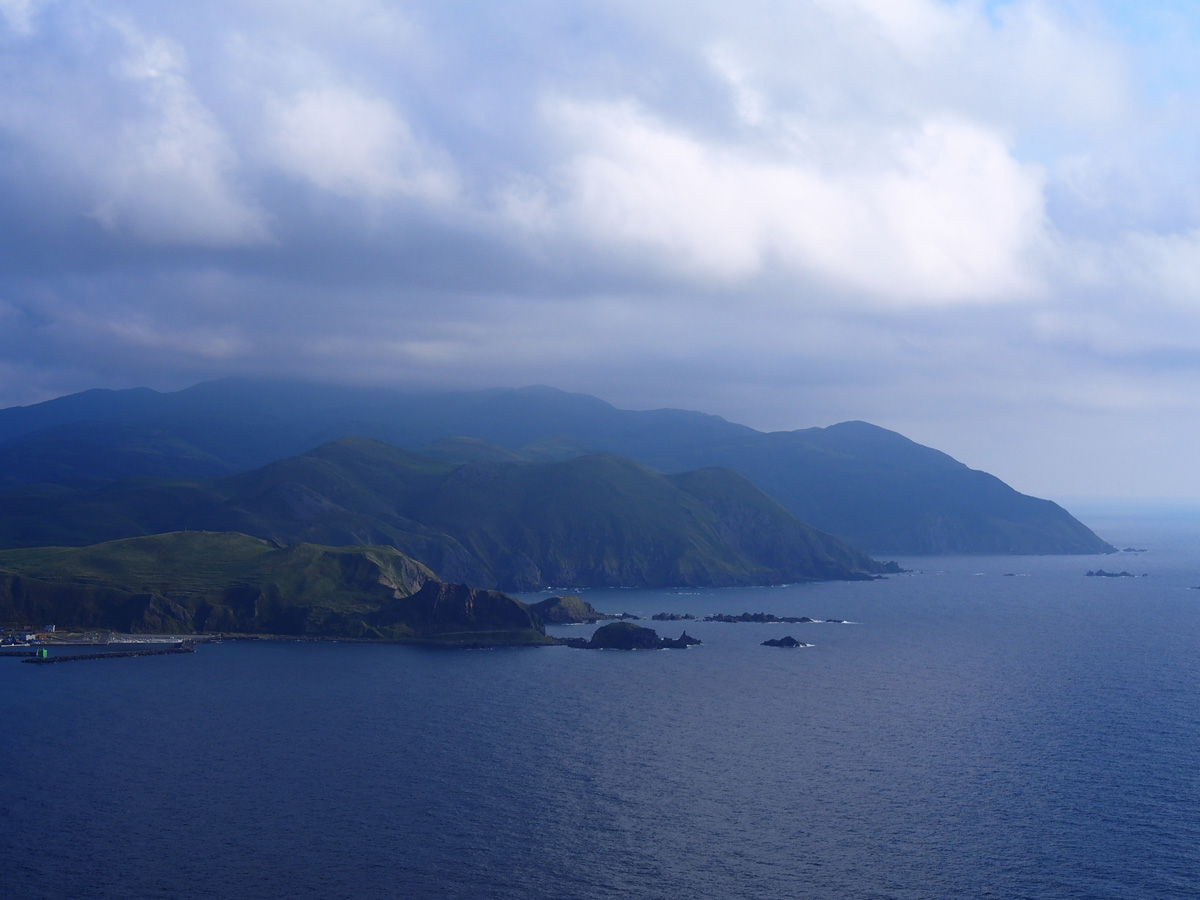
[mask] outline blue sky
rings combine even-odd
[[[227,374],[288,376],[402,386],[462,388],[542,383],[595,394],[624,407],[694,407],[762,428],[797,428],[859,418],[894,428],[1043,497],[1200,501],[1193,448],[1200,443],[1200,28],[1190,3],[808,0],[804,2],[422,2],[278,0],[176,4],[90,0],[0,0],[0,405],[24,404],[91,387],[176,387]]]

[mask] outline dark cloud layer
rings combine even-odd
[[[597,394],[622,405],[697,407],[760,427],[791,428],[863,417],[940,447],[1029,491],[1056,497],[1200,499],[1189,450],[1196,442],[1200,275],[1197,80],[1183,64],[1199,30],[1171,4],[941,2],[937,0],[809,0],[803,3],[344,2],[162,3],[0,0],[0,405],[27,403],[91,386],[172,388],[227,374],[294,375],[359,383],[459,387],[541,382]]]

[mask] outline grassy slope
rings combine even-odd
[[[427,489],[455,467],[372,441],[348,437],[301,456],[274,462],[260,469],[223,478],[185,481],[142,479],[114,483],[94,492],[48,497],[0,497],[0,546],[81,545],[179,530],[235,531],[286,543],[306,542],[327,545],[388,545],[423,561],[447,580],[477,582],[483,574],[477,561],[450,537],[404,516],[399,509],[413,494]]]
[[[614,457],[592,456],[542,465],[472,463],[462,467],[417,501],[427,522],[451,534],[489,565],[492,583],[524,589],[552,584],[575,584],[598,586],[728,583],[745,576],[745,561],[720,542],[715,521],[698,502],[634,463]]]
[[[840,578],[847,570],[868,573],[880,571],[874,560],[844,542],[804,524],[780,504],[731,469],[707,468],[668,476],[671,482],[697,499],[718,518],[725,542],[741,551],[763,569],[774,573],[773,582],[788,582],[819,578]]]
[[[260,539],[233,533],[182,532],[129,539],[80,548],[46,548],[0,551],[0,619],[12,622],[52,622],[68,627],[103,627],[132,632],[217,631],[403,638],[403,627],[378,628],[375,619],[377,611],[400,595],[411,595],[433,576],[426,568],[389,547],[324,547],[302,544],[281,548]]]
[[[846,577],[852,573],[878,571],[875,563],[833,539],[807,528],[739,475],[723,469],[676,480],[657,475],[628,460],[601,454],[540,465],[472,463],[461,467],[415,501],[413,514],[450,534],[489,565],[491,581],[507,588],[530,589],[552,583],[596,586],[750,584]]]

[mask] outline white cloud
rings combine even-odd
[[[270,237],[262,214],[239,195],[232,178],[239,156],[214,115],[196,96],[186,78],[186,57],[181,47],[163,39],[148,38],[127,23],[120,26],[128,44],[128,54],[116,65],[114,75],[128,84],[139,101],[141,116],[128,116],[114,121],[111,133],[101,137],[111,155],[98,175],[101,193],[93,214],[111,230],[127,229],[150,242],[217,244],[257,243]]]
[[[34,32],[33,22],[38,10],[47,4],[47,0],[0,0],[0,15],[11,30],[18,35],[28,37]]]
[[[47,194],[68,193],[79,214],[93,217],[109,231],[152,244],[245,245],[270,239],[264,215],[237,186],[238,154],[214,113],[199,98],[187,78],[187,55],[179,44],[146,33],[131,21],[98,15],[89,7],[67,9],[55,57],[27,56],[22,78],[12,80],[0,100],[0,129],[27,170],[45,173]]]
[[[1117,264],[1126,271],[1126,282],[1141,297],[1154,297],[1196,313],[1200,313],[1200,229],[1192,229],[1181,233],[1157,234],[1142,232],[1130,232],[1117,247]]]
[[[447,202],[455,197],[458,182],[450,165],[439,153],[421,143],[393,106],[383,99],[365,96],[347,89],[327,88],[300,92],[289,99],[273,101],[268,105],[266,146],[273,162],[290,174],[306,179],[318,188],[346,197],[378,200],[397,196],[410,197],[432,202]]]
[[[1127,53],[1085,4],[1047,0],[1013,0],[1001,4],[976,0],[812,0],[782,4],[771,0],[664,0],[651,4],[630,0],[613,0],[631,20],[660,36],[663,44],[685,53],[717,45],[762,92],[798,112],[835,118],[955,115],[1007,130],[1016,126],[1058,129],[1109,128],[1135,109]]]
[[[1123,344],[1144,351],[1157,348],[1197,347],[1200,337],[1200,227],[1178,231],[1158,232],[1130,228],[1104,240],[1062,238],[1051,275],[1059,297],[1044,312],[1045,322],[1063,323],[1062,331],[1069,331],[1073,317],[1081,307],[1094,319],[1103,319],[1104,346]]]
[[[960,8],[927,0],[818,0],[816,6],[824,9],[827,15],[851,23],[853,28],[871,27],[879,37],[898,50],[910,62],[921,64],[947,44],[960,43],[965,23]]]
[[[173,329],[146,319],[130,319],[93,323],[108,332],[118,346],[137,352],[150,352],[166,355],[171,354],[186,358],[209,362],[233,360],[247,355],[252,349],[252,344],[232,326]]]
[[[306,33],[313,39],[319,41],[335,35],[369,43],[386,43],[394,49],[412,38],[415,28],[408,18],[395,4],[377,0],[340,0],[336,4],[323,0],[238,0],[237,7],[258,9],[270,23],[295,33]]]
[[[773,269],[809,275],[882,300],[929,303],[1002,299],[1028,294],[1038,288],[1029,256],[1043,239],[1040,174],[1014,161],[1000,137],[966,121],[932,120],[910,129],[880,130],[872,137],[887,144],[887,153],[835,169],[795,152],[764,154],[758,149],[705,141],[655,119],[633,104],[586,104],[562,101],[549,105],[548,115],[573,148],[555,187],[534,198],[520,193],[512,207],[516,220],[552,231],[578,232],[607,247],[639,252],[692,279],[747,280]],[[803,132],[810,123],[785,122],[790,130]]]
[[[710,49],[708,56],[710,64],[728,83],[734,95],[735,108],[742,123],[749,126],[762,125],[767,118],[766,100],[762,93],[755,87],[744,64],[738,59],[738,55],[727,47],[718,45]]]

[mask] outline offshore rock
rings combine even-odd
[[[638,616],[625,612],[618,614],[611,614],[598,611],[589,603],[576,595],[564,595],[549,598],[530,605],[529,608],[546,624],[554,625],[571,624],[592,624],[604,620],[639,620]]]
[[[697,645],[702,643],[699,639],[691,637],[684,631],[678,639],[672,640],[668,638],[664,638],[660,639],[660,647],[664,649],[685,649],[690,646]]]
[[[614,622],[597,629],[589,642],[578,639],[570,639],[564,642],[569,646],[581,649],[620,649],[624,650],[647,649],[685,649],[689,646],[700,644],[699,640],[691,637],[684,632],[678,639],[660,638],[654,630],[626,622]]]
[[[615,618],[614,616],[597,611],[593,606],[576,595],[562,595],[548,598],[530,605],[530,609],[546,624],[556,625],[563,624],[588,624]]]
[[[465,643],[494,643],[522,642],[518,638],[523,636],[527,642],[553,642],[545,638],[545,629],[540,619],[524,604],[500,592],[473,589],[465,585],[428,580],[420,590],[410,596],[391,601],[370,617],[371,624],[383,627],[397,627],[413,637],[421,638],[457,636]],[[489,634],[495,636],[490,641],[484,638]]]
[[[811,646],[807,644],[799,641],[789,635],[779,639],[772,639],[762,642],[763,646],[790,648],[798,648]]]
[[[729,623],[778,623],[809,624],[816,621],[807,616],[795,617],[782,617],[771,614],[746,612],[736,616],[725,614],[716,614],[705,617],[703,621]]]

